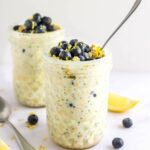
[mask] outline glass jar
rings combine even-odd
[[[12,53],[13,59],[13,73],[14,89],[17,100],[22,104],[31,107],[41,107],[45,106],[45,102],[44,95],[45,97],[44,83],[45,79],[44,78],[44,73],[42,69],[42,58],[43,50],[48,46],[54,46],[58,44],[58,42],[64,40],[65,36],[64,30],[61,27],[57,30],[52,32],[42,33],[21,33],[17,31],[14,31],[11,26],[9,34],[9,40],[11,44]]]
[[[109,77],[110,71],[112,67],[111,54],[108,52],[106,52],[106,56],[100,59],[89,61],[65,61],[57,59],[51,57],[46,53],[43,57],[43,66],[45,74],[46,86],[46,96],[47,118],[47,122],[49,130],[50,135],[53,141],[59,145],[65,148],[74,149],[85,149],[93,146],[97,144],[103,136],[106,126],[107,104],[108,100],[109,82]]]

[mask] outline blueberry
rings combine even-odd
[[[75,108],[74,104],[73,103],[69,103],[69,107]]]
[[[55,55],[55,56],[59,56],[59,53],[64,50],[60,47],[53,47],[50,52],[52,56]]]
[[[85,52],[89,53],[91,50],[89,46],[90,45],[86,45],[86,47],[84,49]]]
[[[80,61],[85,61],[85,57],[82,55],[77,56],[80,58]]]
[[[76,45],[74,44],[78,42],[78,40],[76,39],[72,39],[70,42],[71,45],[74,46]]]
[[[133,121],[129,118],[124,118],[126,119],[123,119],[122,123],[125,128],[129,128],[133,125]]]
[[[82,53],[82,54],[85,58],[85,60],[88,60],[89,58],[89,54],[85,52]]]
[[[37,25],[37,23],[35,21],[31,20],[26,20],[24,24],[26,28],[26,29],[31,30],[29,29],[34,29]]]
[[[20,25],[15,25],[13,28],[13,30],[17,31],[19,29]]]
[[[61,44],[68,43],[67,41],[60,41],[62,42],[59,42],[58,46],[62,47],[61,46],[63,45]]]
[[[37,26],[35,30],[35,33],[45,33],[46,31],[46,26],[44,25],[39,25],[41,26]]]
[[[22,52],[25,53],[26,49],[22,49]]]
[[[72,57],[71,58],[71,53],[67,51],[61,51],[59,55],[60,58],[64,60],[68,60],[66,59],[70,60]]]
[[[116,149],[120,148],[124,145],[124,141],[120,138],[114,138],[112,142],[113,147]]]
[[[93,92],[93,97],[96,97],[98,95],[94,93]]]
[[[32,29],[32,21],[30,20],[26,20],[24,24],[26,27],[26,29]]]
[[[28,121],[30,125],[34,125],[37,124],[38,120],[38,116],[34,114],[33,114],[28,117]]]
[[[78,56],[82,53],[81,48],[77,46],[78,47],[76,47],[72,49],[71,48],[71,52],[72,56]]]
[[[80,47],[83,52],[84,50],[86,46],[87,45],[82,42],[78,42],[77,45],[78,46]]]
[[[47,31],[55,31],[56,30],[55,26],[48,24],[50,25],[46,25],[47,27]]]
[[[73,107],[73,104],[71,103],[68,105],[71,107]]]
[[[39,13],[35,13],[33,16],[33,20],[38,24],[42,23],[41,22],[41,18],[42,18],[40,14]]]
[[[67,43],[64,43],[60,46],[65,50],[69,48],[69,50],[72,46],[71,45]]]
[[[50,25],[52,23],[52,19],[49,17],[44,16],[42,19],[42,23],[46,25]]]

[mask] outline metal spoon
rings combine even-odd
[[[11,113],[10,107],[9,106],[1,96],[0,98],[0,122],[5,122],[14,130],[15,134],[15,136],[19,145],[21,150],[35,150],[35,149],[32,145],[31,146],[28,142],[20,133],[9,120],[8,120]]]
[[[127,15],[120,24],[115,30],[109,37],[103,45],[102,48],[103,50],[106,45],[111,39],[115,34],[122,26],[129,18],[134,12],[137,8],[141,2],[143,0],[136,0],[134,4],[131,9]]]

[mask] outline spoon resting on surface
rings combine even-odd
[[[32,145],[31,146],[28,142],[21,134],[14,126],[9,120],[8,120],[11,113],[10,107],[9,106],[6,102],[1,96],[0,98],[0,122],[5,122],[14,130],[15,136],[16,138],[18,143],[21,150],[35,150],[35,149]]]

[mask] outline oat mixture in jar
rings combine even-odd
[[[69,44],[62,40],[57,47],[53,47],[50,51],[45,54],[43,58],[44,63],[43,65],[45,74],[46,86],[46,97],[47,117],[47,121],[50,135],[53,141],[59,145],[65,148],[74,149],[83,149],[91,147],[97,144],[103,136],[106,126],[107,103],[108,95],[109,75],[111,68],[111,56],[109,52],[101,51],[100,47],[93,45],[90,47],[82,42],[81,46],[78,41],[70,42]]]
[[[60,40],[64,40],[65,36],[64,31],[60,26],[53,24],[52,25],[52,21],[50,17],[41,17],[41,15],[37,13],[30,18],[25,21],[24,25],[17,25],[13,27],[10,28],[9,35],[9,40],[11,44],[12,53],[14,65],[13,73],[15,94],[18,101],[24,105],[31,107],[41,107],[45,106],[45,102],[44,98],[45,94],[44,87],[44,74],[42,70],[42,59],[43,49],[44,51],[47,46],[53,46],[57,45]]]

